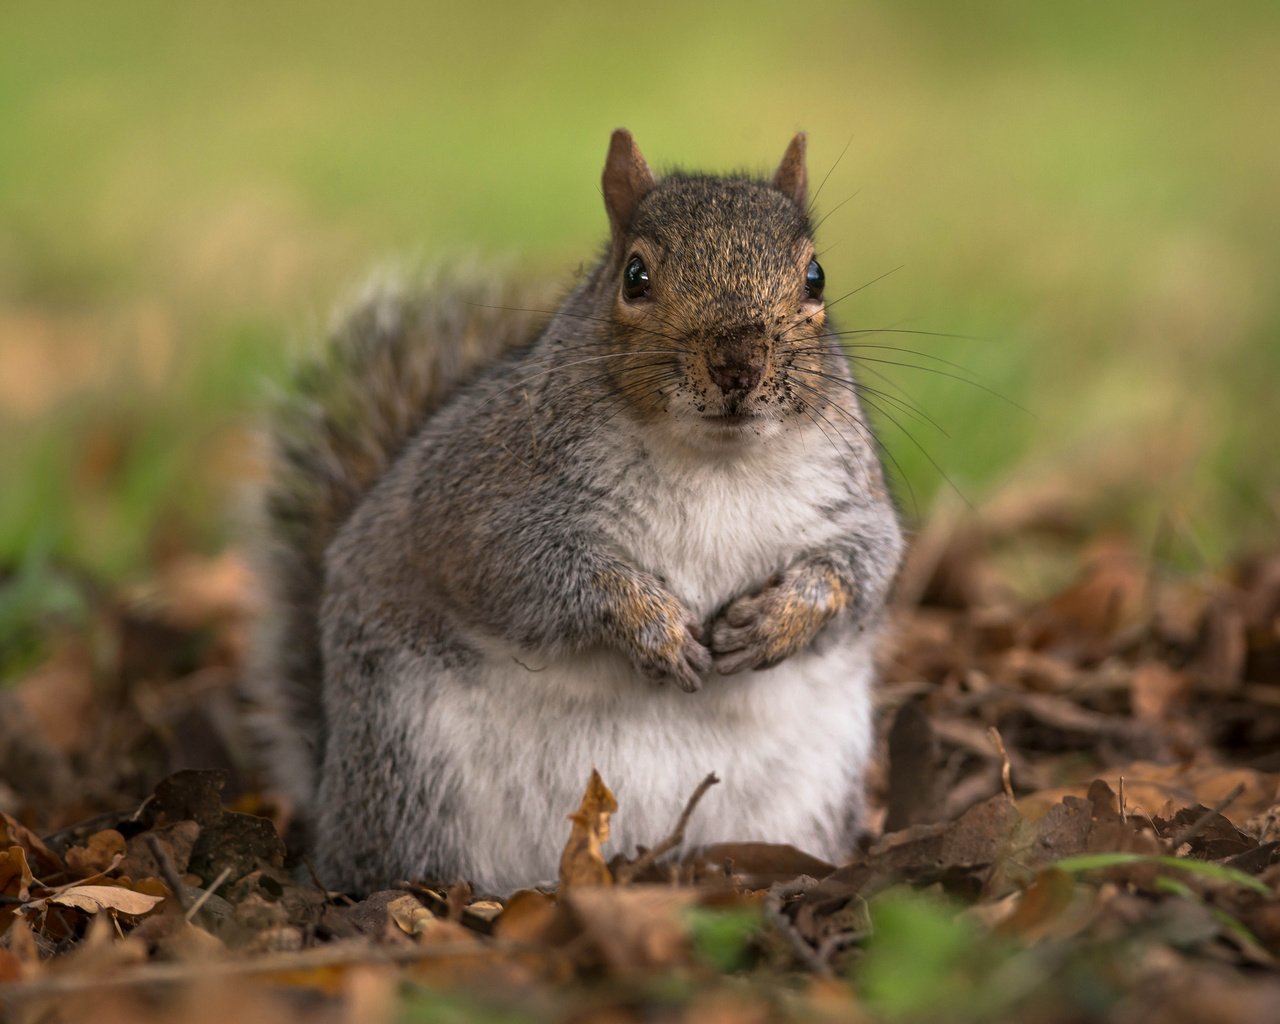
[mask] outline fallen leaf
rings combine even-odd
[[[407,935],[420,935],[429,930],[438,919],[431,911],[412,895],[405,893],[390,901],[385,908],[388,918]]]
[[[583,940],[593,946],[609,970],[625,976],[653,969],[669,968],[687,960],[689,953],[689,930],[682,913],[697,902],[697,891],[687,888],[676,889],[668,886],[637,885],[623,888],[584,887],[565,893],[562,898],[582,930]]]
[[[1040,871],[1030,884],[1021,894],[1011,914],[1002,921],[996,929],[997,933],[1016,935],[1026,942],[1034,942],[1049,933],[1065,910],[1071,905],[1075,890],[1075,881],[1068,872],[1053,867]]]
[[[0,948],[0,985],[17,982],[23,979],[24,973],[23,963],[12,953],[6,949]]]
[[[19,846],[25,851],[27,861],[36,877],[56,875],[66,870],[64,863],[36,834],[7,814],[0,812],[0,847]]]
[[[939,798],[938,777],[940,754],[938,740],[926,715],[918,702],[912,701],[902,705],[895,716],[888,738],[888,793],[884,831],[890,832],[898,831],[911,825],[929,823],[937,819]]]
[[[789,845],[753,842],[711,844],[693,851],[687,861],[698,868],[698,875],[703,878],[723,878],[726,871],[730,872],[738,885],[750,889],[766,888],[780,881],[788,881],[802,875],[820,879],[832,873],[836,866]]]
[[[22,847],[14,845],[0,852],[0,894],[21,900],[28,900],[30,888],[35,880],[27,861],[25,852]]]
[[[84,846],[74,846],[68,849],[65,858],[67,866],[76,877],[87,877],[105,872],[116,863],[116,858],[124,855],[126,848],[124,836],[113,828],[93,833]]]
[[[1175,809],[1197,804],[1214,807],[1240,784],[1244,788],[1228,808],[1234,818],[1244,820],[1271,807],[1280,786],[1280,773],[1267,773],[1245,768],[1232,768],[1210,763],[1184,763],[1158,764],[1148,761],[1139,761],[1113,769],[1108,778],[1123,779],[1127,814],[1159,814],[1167,807]],[[1087,783],[1074,786],[1048,789],[1019,798],[1018,806],[1024,815],[1034,820],[1067,796],[1085,796]]]
[[[519,890],[510,897],[504,910],[495,921],[495,934],[501,938],[517,942],[537,943],[545,940],[557,916],[557,903],[551,896],[536,890]]]
[[[146,894],[116,886],[100,885],[80,885],[67,888],[48,898],[48,902],[63,905],[95,914],[105,909],[133,915],[141,915],[150,911],[163,901],[163,897]]]
[[[1032,646],[1074,659],[1093,661],[1105,655],[1119,631],[1137,624],[1145,609],[1148,574],[1126,540],[1112,538],[1098,543],[1076,582],[1046,602],[1029,616]]]
[[[560,865],[560,886],[562,890],[575,886],[606,886],[613,884],[613,878],[602,852],[602,845],[609,839],[609,818],[619,808],[616,799],[597,772],[593,769],[578,811],[568,817],[573,824],[570,837],[563,850]]]
[[[1190,677],[1184,672],[1176,671],[1161,662],[1147,661],[1137,666],[1133,671],[1131,697],[1134,713],[1137,717],[1150,720],[1161,720],[1167,717],[1173,708],[1185,701],[1191,687]]]

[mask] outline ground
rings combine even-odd
[[[874,819],[863,849],[844,864],[826,864],[792,848],[743,843],[660,856],[608,847],[609,780],[585,780],[582,807],[566,809],[561,886],[554,892],[523,891],[506,900],[421,878],[363,898],[325,891],[281,839],[288,810],[256,780],[246,760],[236,687],[255,587],[238,554],[174,556],[145,587],[96,594],[88,626],[58,635],[45,659],[4,697],[4,833],[0,863],[0,1002],[19,1020],[177,1021],[203,1018],[377,1020],[975,1020],[1261,1020],[1280,1006],[1280,555],[1265,551],[1214,572],[1174,572],[1121,536],[1080,537],[1066,507],[1029,491],[982,516],[940,514],[919,533],[898,586],[878,703],[882,767],[872,780]],[[1025,598],[1027,564],[1040,579],[1053,561],[1068,581],[1035,601]]]

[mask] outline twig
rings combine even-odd
[[[184,911],[188,911],[189,902],[186,895],[187,887],[179,875],[173,862],[168,853],[160,843],[154,833],[147,833],[145,837],[145,843],[159,867],[162,877],[172,892],[180,908]],[[191,920],[189,915],[186,920]]]
[[[1172,848],[1175,852],[1179,847],[1193,838],[1217,816],[1241,795],[1245,788],[1245,783],[1240,783],[1235,787],[1216,805],[1202,814],[1194,821],[1171,839]]]
[[[686,828],[693,812],[699,802],[708,790],[720,781],[713,771],[705,777],[689,798],[672,832],[655,846],[645,851],[633,861],[618,868],[615,879],[618,885],[625,885],[642,872],[652,866],[662,856],[683,843]]]
[[[1124,787],[1125,783],[1124,776],[1120,775],[1118,778],[1118,800],[1121,823],[1123,824],[1127,823],[1127,814],[1125,800],[1125,792]]]
[[[1001,760],[1001,778],[1004,792],[1012,802],[1014,795],[1011,779],[1011,768],[1010,759],[1001,735],[995,726],[989,726],[988,735],[1000,756]]]
[[[326,902],[331,902],[330,896],[330,892],[320,879],[314,864],[310,856],[304,854],[301,859],[307,870],[313,884],[324,894]]]
[[[765,917],[786,940],[796,954],[814,973],[828,978],[832,973],[831,967],[796,929],[791,921],[782,909],[782,899],[771,891],[764,901],[763,908]]]
[[[231,873],[231,867],[225,867],[209,887],[205,889],[186,912],[185,919],[189,923],[203,906],[214,892],[224,883]]]

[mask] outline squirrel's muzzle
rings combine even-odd
[[[712,382],[727,397],[742,397],[756,388],[764,374],[767,352],[758,326],[751,325],[724,332],[718,336],[707,361],[707,369]]]

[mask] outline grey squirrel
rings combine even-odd
[[[613,848],[627,851],[665,836],[693,788],[711,770],[723,781],[704,798],[687,831],[688,844],[738,840],[785,842],[832,860],[852,847],[863,810],[863,776],[872,748],[870,696],[875,636],[904,542],[847,358],[826,311],[808,211],[804,134],[796,135],[771,180],[673,173],[656,181],[629,132],[613,133],[601,184],[612,235],[605,252],[539,332],[485,282],[440,286],[423,294],[378,290],[337,325],[325,358],[304,369],[273,424],[273,462],[264,502],[270,544],[262,573],[268,608],[253,650],[252,677],[272,730],[270,770],[311,823],[313,863],[326,886],[362,892],[405,878],[465,879],[496,893],[554,878],[566,823],[594,766],[617,794]]]

